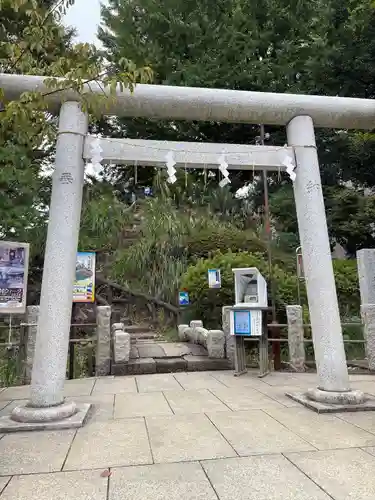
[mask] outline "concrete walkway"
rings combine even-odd
[[[3,435],[0,440],[0,500],[163,500],[350,500],[373,500],[375,496],[375,416],[373,412],[332,415],[316,415],[283,396],[286,390],[313,386],[317,383],[313,374],[287,374],[275,373],[262,380],[251,374],[236,379],[231,372],[199,372],[73,380],[66,383],[66,396],[82,402],[91,402],[96,406],[92,416],[85,427],[77,431],[27,433]],[[7,414],[20,400],[28,397],[28,387],[7,388],[0,392],[1,414]],[[351,375],[352,386],[375,395],[375,378],[369,375]]]

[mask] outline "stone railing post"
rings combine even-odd
[[[112,325],[112,332],[113,354],[113,363],[128,363],[130,358],[131,341],[130,334],[124,331],[124,323],[116,323]]]
[[[367,357],[369,370],[375,371],[375,304],[365,304],[361,306],[361,314],[363,323],[366,357]]]
[[[297,372],[301,372],[305,371],[305,360],[304,335],[303,320],[302,307],[298,305],[291,305],[286,307],[288,327],[289,360],[291,365]]]
[[[24,381],[28,385],[31,381],[31,376],[34,359],[35,346],[37,333],[37,328],[39,313],[39,306],[38,305],[34,306],[28,306],[26,309],[26,343]]]
[[[357,252],[357,263],[359,283],[361,302],[361,315],[364,328],[365,352],[368,362],[370,370],[375,370],[375,285],[375,249],[362,249]]]
[[[97,327],[96,332],[97,336],[96,357],[96,367],[95,372],[96,376],[105,376],[110,374],[111,356],[111,306],[97,306]]]

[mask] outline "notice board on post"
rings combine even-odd
[[[262,335],[262,311],[258,309],[250,309],[246,310],[242,309],[236,310],[235,309],[231,311],[230,319],[231,327],[231,334],[241,336],[257,337]]]

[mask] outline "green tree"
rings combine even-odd
[[[116,67],[121,58],[130,57],[138,63],[152,66],[157,84],[226,88],[245,90],[337,95],[370,98],[374,97],[375,11],[372,0],[327,0],[304,1],[266,0],[251,3],[244,0],[220,0],[216,2],[188,0],[111,0],[102,11],[104,27],[98,31],[111,64]],[[345,131],[317,130],[317,139],[323,184],[330,187],[349,180],[354,187],[375,186],[374,162],[375,152],[373,135]],[[259,132],[258,126],[235,124],[182,122],[163,122],[151,120],[132,119],[119,121],[116,125],[116,135],[138,138],[247,143],[254,142]],[[280,194],[273,205],[288,203],[285,193],[285,179],[279,180],[276,174],[270,179],[270,191],[275,194],[281,188]],[[332,239],[343,240],[348,251],[352,253],[353,243],[343,237],[338,226],[341,217],[335,216],[330,223]],[[271,144],[284,144],[286,140],[284,128],[267,127]],[[260,182],[252,195],[255,210],[263,205],[263,186]],[[237,189],[244,181],[251,181],[251,173],[232,174],[233,189]],[[327,206],[337,206],[341,188],[334,199],[328,199],[334,195],[334,190],[325,190]],[[359,242],[370,241],[366,230]],[[293,223],[284,218],[281,225],[285,228]],[[143,171],[145,183],[151,182],[147,172]],[[294,230],[289,228],[288,233],[295,241]],[[358,220],[357,228],[362,230],[366,227]],[[118,178],[122,180],[124,170],[120,169]],[[345,217],[345,211],[341,203],[340,213]],[[355,196],[359,199],[363,195],[360,190]]]
[[[112,98],[118,84],[132,88],[137,81],[149,79],[149,68],[136,69],[133,63],[124,60],[120,64],[121,69],[118,73],[109,71],[102,56],[95,47],[88,44],[72,44],[73,30],[62,27],[61,17],[75,0],[0,0],[0,72],[45,75],[46,93],[36,92],[26,92],[16,101],[7,101],[2,91],[0,77],[0,238],[30,242],[32,259],[30,268],[31,282],[38,289],[40,284],[50,193],[50,168],[54,158],[54,147],[56,136],[57,117],[46,112],[46,98],[50,92],[55,93],[71,87],[80,95],[81,105],[95,118],[99,105]],[[114,240],[114,225],[122,221],[123,210],[108,192],[104,193],[106,202],[113,204],[110,211],[98,193],[98,187],[88,184],[85,189],[85,193],[81,234],[81,241],[86,243],[88,238],[102,247],[110,247]],[[85,83],[100,80],[106,89],[105,95],[97,96],[85,90]],[[100,214],[94,209],[101,209]],[[90,196],[91,191],[97,195]],[[104,214],[108,220],[103,220]]]

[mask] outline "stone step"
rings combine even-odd
[[[144,325],[140,324],[142,325],[129,325],[126,327],[126,331],[130,334],[150,334],[154,333],[155,334],[156,333],[152,331],[149,325]]]
[[[148,333],[142,333],[130,334],[130,339],[132,344],[142,343],[146,342],[148,343],[151,341],[157,340],[159,336],[155,333],[150,332]]]
[[[132,359],[127,363],[112,363],[112,375],[122,376],[123,375],[138,375],[142,374],[184,372],[205,371],[226,370],[231,368],[227,359],[211,359],[205,356],[193,356],[189,355],[181,358],[160,358],[156,359],[152,358],[146,358]]]

